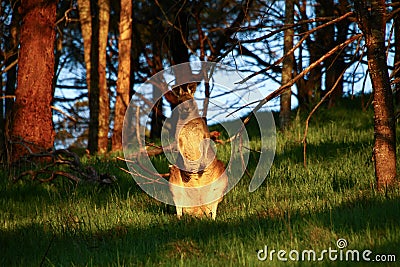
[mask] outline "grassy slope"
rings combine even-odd
[[[138,189],[131,177],[117,169],[121,164],[112,160],[92,159],[90,163],[96,165],[100,171],[112,172],[118,176],[119,182],[111,187],[80,185],[76,188],[73,184],[60,180],[51,184],[40,184],[28,181],[12,184],[2,178],[0,184],[0,266],[37,266],[43,261],[45,266],[115,266],[119,265],[214,266],[271,266],[288,265],[275,259],[275,263],[257,261],[256,251],[267,245],[269,249],[299,250],[312,249],[319,251],[331,248],[336,250],[336,240],[344,237],[348,242],[348,249],[370,249],[373,253],[396,254],[398,265],[400,261],[400,191],[395,190],[384,195],[376,193],[373,188],[374,174],[371,158],[373,132],[371,112],[362,113],[358,107],[352,108],[353,102],[348,102],[346,108],[337,109],[333,112],[321,110],[311,121],[308,142],[308,169],[303,168],[302,147],[301,140],[304,126],[301,119],[296,119],[292,130],[284,135],[278,132],[276,157],[269,175],[263,185],[254,193],[247,193],[249,178],[245,177],[224,199],[219,208],[219,214],[216,221],[202,220],[187,218],[177,220],[174,215],[174,208],[155,201]],[[330,264],[344,266],[345,262],[331,262],[324,260],[323,265]],[[301,262],[296,264],[309,266],[311,262]]]

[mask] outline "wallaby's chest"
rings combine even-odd
[[[177,132],[178,148],[181,154],[186,158],[192,160],[198,160],[202,155],[202,147],[204,144],[205,139],[209,139],[209,134],[207,126],[202,118],[197,118],[186,122],[182,124],[177,126]]]
[[[200,141],[205,138],[209,138],[209,134],[208,129],[203,119],[201,118],[196,118],[191,120],[179,123],[177,129],[177,139],[181,141],[192,142]]]

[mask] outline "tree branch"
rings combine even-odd
[[[349,12],[333,20],[328,22],[312,29],[305,33],[304,34],[304,35],[289,52],[276,61],[271,65],[261,70],[250,75],[238,83],[242,84],[254,77],[258,75],[266,72],[272,68],[272,67],[277,65],[281,63],[287,57],[293,53],[298,48],[299,48],[302,43],[313,33],[323,28],[338,22],[346,18],[351,15],[353,15],[353,12]]]
[[[253,1],[254,0],[246,0],[244,4],[241,6],[241,10],[236,18],[233,22],[229,27],[225,29],[223,33],[216,43],[215,47],[211,49],[209,49],[213,52],[211,54],[208,58],[209,61],[216,61],[221,51],[226,45],[229,39],[234,33],[238,31],[247,14],[248,10],[251,5]]]
[[[263,99],[259,101],[259,103],[245,119],[243,123],[242,129],[239,130],[240,133],[243,129],[243,128],[249,121],[253,115],[255,113],[263,106],[268,102],[278,96],[284,93],[285,91],[290,89],[293,84],[294,84],[308,73],[314,68],[320,64],[329,57],[333,55],[337,51],[342,49],[346,46],[362,37],[364,34],[358,34],[351,37],[346,41],[330,50],[330,51],[311,64],[289,82],[287,84],[283,85]],[[243,81],[239,82],[242,83]]]

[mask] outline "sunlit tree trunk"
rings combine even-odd
[[[107,52],[106,50],[107,46],[109,26],[110,12],[110,4],[109,0],[99,0],[99,62],[98,66],[99,78],[99,121],[98,144],[98,152],[101,154],[107,152],[108,144],[109,123],[110,117],[110,104],[109,95],[106,76],[106,58]]]
[[[90,1],[84,0],[77,0],[78,4],[79,12],[79,18],[80,22],[83,41],[84,54],[84,58],[86,70],[86,77],[88,89],[89,92],[90,90],[90,80],[91,66],[90,61],[91,47],[92,25],[92,21],[90,7]]]
[[[378,189],[383,189],[394,184],[396,177],[396,142],[395,125],[393,99],[388,72],[388,68],[386,59],[385,36],[385,15],[386,9],[384,0],[373,0],[368,3],[361,0],[355,0],[354,4],[358,19],[358,23],[365,36],[367,50],[368,64],[373,90],[373,94],[374,100],[373,104],[374,108],[374,137],[375,135],[374,148],[375,172]]]
[[[109,23],[110,9],[109,0],[99,0],[98,3],[92,3],[91,7],[92,21],[92,32],[90,54],[90,81],[89,104],[90,113],[89,132],[88,149],[92,154],[97,152],[101,154],[107,152],[108,143],[109,121],[110,117],[109,96],[106,77],[106,52]]]
[[[396,82],[395,85],[395,103],[400,106],[400,15],[399,13],[397,13],[394,18],[395,36],[395,44],[394,42],[395,50],[395,60],[394,58],[395,66],[395,70],[399,68],[399,71],[396,72],[395,77]],[[400,0],[394,0],[391,2],[399,4]]]
[[[21,156],[28,153],[33,153],[49,149],[53,147],[55,133],[53,128],[52,113],[50,106],[52,99],[52,81],[54,73],[54,53],[55,35],[56,5],[57,1],[29,0],[22,2],[21,6],[22,22],[20,40],[20,46],[18,66],[18,85],[15,92],[16,98],[15,102],[13,106],[12,137],[13,144],[12,149],[12,159],[16,160]]]
[[[282,130],[288,127],[290,123],[291,109],[291,89],[281,95],[280,100],[280,127]],[[292,78],[293,69],[294,63],[294,55],[292,54],[285,58],[283,62],[282,71],[282,86],[289,82]],[[294,23],[294,0],[286,0],[285,5],[285,24],[290,25]],[[293,43],[294,29],[290,28],[285,30],[284,35],[284,54],[287,54],[293,47]]]
[[[131,65],[132,24],[132,0],[121,0],[121,6],[119,30],[120,34],[119,39],[119,57],[118,74],[116,102],[115,107],[114,126],[112,138],[112,150],[117,151],[122,149],[122,131],[125,112],[129,104],[130,85]]]

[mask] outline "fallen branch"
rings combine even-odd
[[[123,171],[132,175],[134,175],[142,178],[149,181],[150,182],[145,183],[141,183],[142,185],[145,184],[149,184],[154,183],[163,184],[165,183],[159,181],[164,180],[164,178],[163,177],[155,179],[153,179],[140,173],[135,170],[133,170],[133,172],[127,170],[123,168],[119,168]],[[168,175],[169,177],[169,174]]]
[[[60,149],[49,152],[37,153],[32,153],[25,156],[20,160],[30,162],[32,158],[37,159],[40,163],[40,159],[51,159],[49,160],[43,161],[46,165],[38,169],[24,171],[13,179],[15,182],[27,176],[34,180],[44,183],[52,181],[58,177],[64,177],[76,183],[84,181],[102,184],[111,184],[116,181],[115,176],[108,174],[100,174],[91,166],[86,167],[81,164],[79,156],[72,152],[65,149]],[[58,168],[62,166],[69,168],[69,169],[65,171]]]
[[[135,164],[141,168],[141,169],[150,174],[157,177],[169,177],[169,173],[165,174],[156,173],[150,170],[146,167],[142,165],[137,157],[136,160],[132,160],[126,159],[119,157],[117,157],[117,159],[128,163]],[[136,170],[133,170],[136,172],[133,174],[137,174],[140,173]],[[124,170],[125,171],[129,173],[131,173],[130,171]],[[146,177],[147,178],[153,180],[152,178]],[[143,175],[140,176],[143,177]]]

